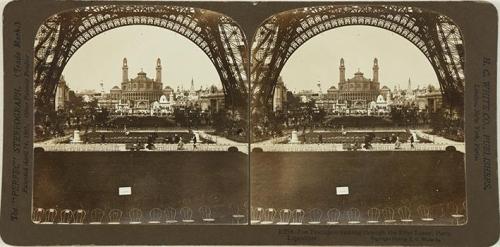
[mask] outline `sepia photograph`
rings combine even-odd
[[[4,83],[2,107],[2,194],[0,232],[2,243],[21,246],[60,245],[297,245],[490,246],[499,240],[497,129],[498,10],[489,2],[453,1],[344,2],[322,1],[72,1],[36,0],[4,3],[2,33]]]
[[[441,14],[410,6],[328,5],[302,8],[279,13],[266,20],[258,29],[252,44],[252,51],[251,160],[251,224],[276,224],[280,225],[391,224],[460,225],[466,223],[464,116],[464,48],[460,29],[452,20]]]
[[[46,224],[242,224],[246,222],[248,161],[246,102],[246,73],[242,63],[245,40],[239,28],[229,17],[207,10],[185,7],[142,5],[102,5],[74,9],[56,14],[47,19],[38,30],[35,42],[35,71],[34,76],[35,94],[34,159],[33,223]]]

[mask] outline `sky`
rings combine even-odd
[[[104,90],[109,91],[113,86],[120,85],[122,61],[125,56],[128,60],[129,78],[135,78],[142,69],[151,78],[155,77],[156,58],[162,59],[162,81],[164,86],[169,86],[175,89],[179,86],[189,90],[191,79],[194,79],[196,88],[214,85],[220,88],[221,84],[217,71],[204,52],[188,39],[172,31],[157,27],[142,25],[134,25],[113,29],[100,34],[83,45],[70,59],[63,72],[70,89],[78,91],[93,89],[100,91],[100,83],[104,83]],[[398,84],[403,88],[407,88],[409,77],[413,86],[439,85],[432,67],[421,51],[403,37],[384,29],[367,26],[346,26],[326,31],[314,37],[298,48],[285,65],[281,73],[288,90],[318,89],[317,84],[321,84],[321,88],[324,92],[333,85],[338,86],[339,71],[338,70],[340,58],[345,58],[346,78],[351,78],[358,69],[368,78],[372,78],[373,59],[377,57],[379,61],[379,80],[382,86],[387,85],[391,90]]]
[[[372,78],[373,59],[377,56],[379,67],[379,80],[382,86],[387,85],[392,91],[395,85],[400,85],[401,89],[406,89],[408,85],[408,79],[411,78],[412,88],[421,87],[431,84],[439,87],[437,77],[430,63],[421,51],[413,44],[399,35],[381,28],[357,25],[337,28],[322,33],[312,38],[306,42],[295,51],[285,65],[281,73],[283,79],[288,90],[297,91],[310,89],[318,90],[317,83],[321,84],[321,88],[324,92],[333,85],[338,88],[340,58],[344,58],[346,70],[346,78],[352,78],[359,68],[366,78]]]
[[[156,74],[156,60],[160,57],[162,64],[162,78],[163,86],[169,86],[175,89],[180,85],[189,90],[192,77],[196,88],[214,85],[221,89],[221,83],[217,72],[214,66],[207,56],[201,49],[188,39],[172,31],[152,26],[140,25],[132,25],[114,29],[101,33],[84,44],[70,59],[63,72],[66,81],[70,89],[78,91],[86,89],[94,89],[100,91],[100,82],[104,84],[105,91],[109,91],[115,85],[120,86],[122,78],[122,65],[123,57],[127,58],[129,70],[129,78],[135,78],[142,68],[149,78],[154,78]]]

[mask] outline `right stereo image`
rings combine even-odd
[[[464,44],[460,28],[448,17],[439,13],[411,6],[375,5],[326,5],[294,9],[270,16],[257,30],[251,44],[250,95],[250,224],[255,225],[388,225],[462,225],[467,223],[465,174],[464,109]]]

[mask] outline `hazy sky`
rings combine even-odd
[[[100,90],[100,83],[103,82],[106,91],[116,85],[120,86],[122,78],[122,61],[125,56],[128,60],[129,78],[135,78],[142,68],[149,78],[154,78],[156,73],[156,58],[160,58],[162,62],[162,78],[163,86],[168,85],[175,89],[183,84],[185,89],[189,89],[191,80],[193,77],[197,90],[201,85],[208,86],[213,84],[221,88],[220,80],[214,66],[204,52],[188,39],[170,30],[151,26],[135,25],[113,29],[100,34],[89,41],[80,48],[69,61],[63,72],[70,89],[80,91],[84,89],[95,89]]]
[[[288,90],[317,89],[316,85],[319,80],[323,93],[334,84],[338,89],[340,57],[344,57],[346,70],[346,78],[352,78],[359,68],[366,78],[372,78],[373,59],[377,56],[379,64],[379,80],[382,86],[386,85],[392,90],[396,84],[400,84],[401,88],[407,89],[409,76],[411,79],[412,87],[416,89],[417,83],[421,86],[432,84],[438,86],[438,81],[435,73],[430,63],[419,49],[407,40],[395,33],[379,28],[367,26],[349,26],[334,29],[324,32],[314,37],[298,48],[285,65],[281,73]]]
[[[188,39],[172,31],[152,26],[134,25],[114,29],[100,34],[82,46],[69,61],[63,73],[71,90],[95,89],[100,90],[100,83],[103,82],[106,91],[121,82],[122,59],[127,56],[129,69],[129,78],[134,78],[142,68],[149,78],[154,78],[157,57],[162,60],[162,79],[164,86],[168,85],[175,89],[179,86],[190,87],[191,77],[195,82],[195,87],[215,85],[221,87],[220,79],[213,65],[204,52]],[[379,78],[381,86],[386,85],[392,90],[398,83],[402,88],[406,88],[410,76],[413,86],[433,84],[438,86],[436,75],[427,59],[413,44],[398,35],[380,28],[365,26],[349,26],[326,31],[312,38],[299,48],[288,61],[281,73],[288,90],[317,89],[318,80],[324,92],[332,85],[337,86],[339,75],[339,58],[344,57],[347,78],[351,78],[358,68],[364,73],[366,78],[372,78],[373,59],[377,57],[379,61]]]

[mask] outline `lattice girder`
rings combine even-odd
[[[54,96],[57,83],[65,66],[74,53],[87,42],[94,37],[106,31],[119,27],[130,25],[147,25],[161,27],[175,32],[187,38],[197,45],[211,60],[219,74],[227,101],[226,105],[238,108],[245,108],[248,84],[246,67],[240,61],[248,61],[246,49],[247,45],[243,33],[233,20],[221,14],[211,11],[187,7],[157,5],[153,6],[139,5],[103,5],[78,8],[73,10],[60,13],[49,18],[42,24],[36,36],[35,43],[34,76],[36,106],[41,107],[49,105]]]
[[[330,5],[297,9],[280,13],[267,20],[257,31],[252,48],[252,65],[251,72],[252,84],[251,91],[253,95],[252,106],[259,107],[270,107],[275,84],[286,62],[299,47],[317,34],[339,27],[353,25],[366,25],[382,28],[397,33],[415,45],[426,56],[436,72],[442,90],[446,101],[460,111],[463,107],[464,72],[463,65],[463,40],[459,29],[448,17],[416,8],[403,6],[372,6],[368,5],[358,6],[346,6]]]

